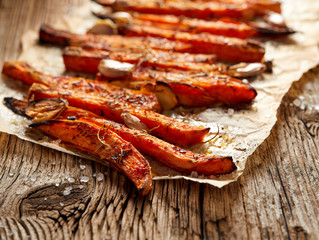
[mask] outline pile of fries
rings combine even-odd
[[[51,137],[61,140],[61,144],[93,156],[101,163],[108,164],[122,172],[131,180],[142,195],[148,194],[152,188],[152,171],[145,155],[185,175],[195,172],[199,175],[216,176],[232,173],[237,168],[231,156],[205,155],[192,152],[183,148],[202,143],[209,132],[209,128],[191,125],[161,114],[163,110],[173,109],[179,106],[187,108],[202,107],[212,107],[219,103],[226,107],[251,104],[257,95],[256,90],[242,78],[252,77],[271,69],[264,59],[265,50],[260,38],[264,41],[270,38],[284,37],[295,32],[286,26],[280,14],[281,10],[280,3],[270,0],[95,0],[104,7],[104,11],[91,13],[101,19],[84,35],[59,30],[44,24],[39,31],[40,42],[64,47],[63,58],[66,70],[96,74],[96,79],[92,80],[78,77],[56,76],[40,73],[27,64],[20,62],[6,62],[1,72],[11,78],[18,80],[30,86],[27,100],[5,98],[5,104],[16,113],[32,119],[31,128],[39,129]]]

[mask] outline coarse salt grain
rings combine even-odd
[[[97,181],[102,181],[104,177],[103,173],[99,172],[97,176]]]
[[[89,177],[85,176],[81,176],[83,177],[80,177],[80,182],[88,182],[89,181]]]
[[[64,191],[63,192],[64,197],[65,196],[70,194],[72,189],[72,187],[66,187]]]
[[[67,180],[69,181],[67,182],[74,183],[75,181],[75,179],[71,177],[70,176]]]

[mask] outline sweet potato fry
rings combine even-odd
[[[115,133],[126,141],[131,143],[137,150],[152,157],[170,167],[185,174],[188,174],[194,171],[201,175],[220,175],[230,173],[236,169],[231,157],[209,156],[193,153],[175,146],[148,134],[147,132],[128,128],[123,125],[104,119],[91,112],[81,109],[67,106],[66,102],[59,99],[45,99],[31,102],[21,101],[11,98],[6,98],[5,101],[10,109],[17,113],[29,116],[34,120],[42,119],[52,127],[52,123],[58,123],[64,126],[72,121],[74,122],[74,127],[81,123],[85,123],[91,126],[94,125],[95,129],[99,129],[100,134],[92,134],[93,137],[100,136],[105,136],[102,131],[107,132],[108,137],[112,137],[116,138]],[[61,135],[61,130],[68,130],[63,128],[58,131],[60,133],[51,133],[47,131],[54,131],[50,130],[44,126],[34,124],[44,130],[49,134],[54,136],[62,140]],[[81,144],[87,147],[84,142],[78,142],[71,140],[76,134],[72,133],[65,141],[77,146]],[[81,137],[88,137],[88,134],[82,134]],[[122,148],[118,147],[112,150],[116,151]],[[120,152],[116,152],[116,157]],[[115,165],[119,162],[115,160]],[[107,154],[114,155],[112,152]],[[93,151],[90,148],[89,152]],[[72,128],[67,131],[71,131]],[[92,146],[87,146],[93,148]]]
[[[147,14],[131,13],[129,20],[130,23],[138,23],[144,25],[150,25],[169,30],[176,30],[184,32],[195,33],[204,33],[204,32],[216,35],[221,35],[231,37],[246,39],[254,36],[258,34],[256,28],[247,23],[234,20],[227,18],[228,19],[209,20],[205,20],[193,18],[179,17],[173,15],[169,15]],[[104,19],[111,19],[119,24],[121,24],[122,19],[120,14],[115,13],[111,14],[110,13],[92,12],[98,17]]]
[[[165,1],[153,0],[117,0],[115,1],[95,0],[96,2],[101,4],[105,6],[110,6],[116,11],[132,11],[142,13],[183,16],[204,19],[227,17],[247,20],[251,19],[255,16],[255,12],[253,8],[246,4],[234,4],[236,3],[229,4],[221,2],[202,2],[199,4],[195,2],[187,1],[183,1],[169,0]]]
[[[46,98],[55,98],[60,97],[67,100],[71,106],[72,106],[88,110],[103,117],[107,118],[120,123],[124,122],[122,113],[126,113],[138,118],[140,122],[146,125],[150,134],[161,137],[169,142],[182,146],[190,145],[201,142],[205,136],[209,132],[209,128],[192,126],[149,110],[144,110],[139,108],[127,107],[123,107],[120,102],[110,102],[106,103],[103,99],[85,94],[83,91],[77,91],[72,89],[52,88],[45,87],[44,85],[34,84],[29,91],[29,99],[36,100]]]
[[[187,54],[175,53],[165,54],[167,52],[152,50],[146,53],[141,53],[125,51],[121,52],[115,52],[93,49],[85,49],[78,47],[68,47],[64,50],[63,57],[66,69],[74,71],[90,73],[98,73],[99,69],[98,70],[99,65],[103,59],[109,59],[114,61],[132,63],[136,66],[153,67],[158,67],[171,70],[175,69],[179,70],[203,72],[207,73],[212,72],[217,72],[235,77],[251,77],[260,74],[266,70],[266,66],[261,63],[242,63],[230,66],[222,64],[212,64],[214,57],[214,55],[199,54]],[[113,75],[112,79],[116,77]]]
[[[264,47],[260,42],[252,40],[246,40],[242,39],[219,36],[206,33],[194,34],[190,33],[164,29],[151,25],[145,25],[134,23],[129,23],[125,25],[121,25],[119,29],[121,33],[127,36],[149,36],[162,38],[179,41],[191,44],[192,48],[191,53],[216,54],[218,60],[233,62],[258,62],[262,61],[265,51]]]
[[[243,103],[250,103],[257,95],[256,90],[250,85],[232,77],[215,72],[207,73],[196,73],[174,70],[155,69],[139,67],[135,69],[127,79],[127,81],[112,81],[113,84],[134,89],[141,89],[145,85],[151,83],[156,84],[156,82],[162,82],[167,83],[178,97],[180,105],[187,107],[192,107],[207,106],[219,102],[231,105],[235,105]],[[97,78],[104,80],[101,76]]]
[[[99,158],[96,160],[103,164],[107,163],[124,173],[134,184],[142,196],[148,194],[152,188],[152,182],[151,169],[147,161],[135,148],[132,144],[124,140],[115,133],[115,132],[108,128],[103,126],[98,126],[89,122],[65,120],[53,120],[49,121],[31,124],[31,127],[39,129],[49,135],[61,140],[66,143],[80,150]]]
[[[176,120],[157,113],[153,111],[147,110],[149,103],[154,109],[154,104],[146,98],[151,93],[131,94],[126,94],[132,90],[119,88],[115,86],[109,87],[118,91],[111,91],[104,89],[105,83],[90,81],[83,79],[63,77],[53,77],[49,75],[40,74],[29,66],[18,62],[5,62],[2,72],[8,76],[22,81],[30,85],[32,82],[37,83],[41,83],[30,89],[30,97],[34,97],[34,99],[49,98],[56,98],[60,96],[66,99],[74,106],[92,111],[97,114],[118,122],[123,122],[121,115],[123,112],[127,112],[135,116],[149,128],[152,134],[163,138],[170,142],[180,145],[191,145],[201,141],[210,130],[207,128],[191,126],[180,122]],[[100,88],[101,92],[95,91]],[[45,86],[52,86],[50,88]]]
[[[223,67],[219,65],[211,65],[216,59],[215,55],[179,53],[174,52],[170,53],[165,51],[157,50],[131,51],[109,51],[93,49],[88,49],[77,47],[68,47],[64,49],[63,56],[64,64],[68,70],[91,73],[98,73],[98,66],[101,60],[105,58],[122,62],[126,62],[143,66],[182,69],[182,70],[215,71]]]
[[[142,109],[149,109],[160,112],[161,108],[155,95],[153,94],[116,87],[105,82],[90,80],[82,78],[68,77],[56,77],[38,72],[33,68],[27,64],[20,62],[5,62],[3,66],[2,73],[9,77],[19,80],[28,85],[32,85],[34,83],[39,83],[47,86],[78,91],[82,91],[88,95],[102,98],[107,103],[112,104],[116,103],[123,107],[126,106],[138,107]]]
[[[166,51],[189,52],[192,48],[191,44],[174,41],[170,41],[166,39],[162,39],[149,37],[128,37],[117,35],[101,35],[83,34],[85,35],[77,34],[73,34],[69,32],[55,29],[48,25],[43,24],[40,29],[39,36],[41,42],[53,44],[61,46],[78,46],[82,47],[85,46],[87,47],[105,50],[125,50],[129,49],[134,50],[139,49],[144,50],[148,48],[161,50]]]
[[[82,122],[87,122],[103,126],[103,125],[116,133],[125,140],[129,142],[141,152],[148,155],[174,169],[183,173],[188,174],[195,170],[198,174],[209,175],[221,175],[230,173],[236,169],[231,157],[209,156],[193,153],[175,146],[148,134],[148,133],[133,129],[128,128],[123,125],[99,118],[99,117],[84,110],[70,107],[61,113],[58,118],[66,119],[72,117]]]
[[[261,15],[267,14],[267,12],[271,11],[279,13],[281,13],[281,4],[279,1],[269,0],[190,0],[197,3],[216,1],[228,4],[245,4],[250,6],[256,13],[256,14]]]
[[[221,175],[230,173],[236,169],[236,165],[232,161],[231,157],[214,156],[210,155],[209,156],[193,153],[175,146],[148,134],[147,132],[128,128],[123,125],[104,119],[91,112],[81,109],[68,106],[68,103],[60,99],[45,99],[29,102],[12,98],[5,98],[4,101],[9,108],[16,113],[21,115],[30,117],[34,120],[42,119],[44,121],[38,125],[34,123],[34,126],[40,126],[44,123],[47,124],[66,122],[74,121],[74,123],[85,123],[96,126],[101,131],[107,129],[106,133],[115,133],[126,141],[131,143],[137,150],[152,157],[156,160],[184,174],[188,174],[194,171],[201,175]],[[76,145],[72,140],[69,144]],[[103,136],[101,133],[99,136]]]

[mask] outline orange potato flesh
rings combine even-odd
[[[107,51],[95,49],[87,49],[76,47],[67,47],[63,53],[63,59],[67,70],[69,70],[90,73],[98,73],[98,66],[101,60],[105,58],[122,62],[127,62],[133,64],[138,64],[141,66],[172,68],[186,70],[216,70],[221,67],[218,65],[211,65],[216,58],[215,55],[201,54],[188,54],[172,52],[172,53],[159,50],[135,51],[136,52],[124,51]]]
[[[99,158],[98,161],[104,164],[108,163],[122,172],[132,181],[142,196],[148,194],[152,188],[152,182],[151,169],[147,161],[132,145],[132,144],[124,140],[111,130],[101,126],[87,122],[61,120],[57,121],[49,121],[44,124],[38,123],[32,125],[36,128],[41,130],[47,134],[61,140],[66,143],[70,144],[74,147]]]
[[[5,98],[5,103],[8,108],[18,114],[31,117],[33,121],[38,121],[39,117],[47,124],[55,120],[69,120],[78,123],[87,123],[98,126],[101,133],[107,129],[106,132],[114,135],[115,133],[126,141],[130,142],[137,150],[152,157],[156,160],[182,173],[188,174],[194,171],[201,175],[218,175],[227,174],[237,169],[231,157],[214,156],[210,155],[208,156],[194,153],[180,148],[150,135],[145,131],[127,128],[123,125],[102,118],[92,112],[77,108],[68,106],[68,103],[63,100],[54,98],[38,100],[29,102],[12,98]],[[75,145],[79,148],[79,143],[68,140],[69,144]],[[95,134],[86,134],[85,137],[95,137]],[[119,154],[118,147],[112,150]],[[62,128],[60,129],[56,128],[60,131],[66,129]],[[35,126],[39,126],[39,124],[32,124]],[[101,137],[106,135],[98,134]]]
[[[28,65],[20,62],[5,62],[3,66],[2,73],[9,77],[19,80],[28,85],[32,85],[34,83],[39,83],[47,86],[65,89],[72,89],[77,91],[81,91],[89,95],[102,98],[105,102],[116,103],[120,104],[122,107],[129,106],[138,107],[142,109],[149,109],[160,112],[161,108],[159,102],[154,94],[138,91],[134,91],[113,86],[113,85],[103,82],[81,78],[69,77],[56,77],[38,72]]]
[[[68,100],[69,104],[72,106],[88,110],[94,113],[117,122],[123,123],[123,120],[121,116],[122,113],[128,113],[136,117],[149,128],[151,134],[162,138],[169,142],[182,146],[191,145],[202,141],[209,131],[209,128],[198,127],[189,125],[157,113],[153,111],[130,107],[121,107],[120,103],[114,103],[110,102],[106,104],[105,101],[97,97],[85,95],[83,92],[79,91],[49,88],[44,88],[38,85],[33,85],[30,89],[29,94],[29,98],[34,100],[46,98],[55,98],[60,97]]]
[[[221,2],[203,2],[199,5],[198,3],[189,1],[175,1],[177,0],[165,1],[165,2],[157,0],[117,0],[113,2],[112,1],[98,0],[94,0],[101,4],[106,6],[110,6],[116,11],[132,11],[142,13],[169,15],[183,16],[195,18],[205,19],[225,17],[235,18],[248,20],[253,18],[255,16],[255,12],[253,8],[246,4],[228,4]]]
[[[105,84],[97,81],[95,86],[88,82],[82,79],[77,79],[73,82],[73,78],[61,77],[53,77],[49,75],[42,75],[34,71],[28,74],[24,65],[18,62],[6,63],[3,68],[3,73],[10,77],[15,78],[30,84],[32,83],[32,75],[34,75],[37,83],[42,81],[53,87],[47,88],[39,87],[39,83],[36,87],[30,89],[29,96],[36,98],[34,99],[63,97],[69,101],[71,105],[92,111],[97,114],[108,118],[117,122],[124,122],[120,114],[127,112],[139,118],[149,129],[153,129],[151,133],[173,143],[183,146],[191,145],[202,141],[205,136],[209,132],[209,128],[197,127],[182,123],[174,119],[143,108],[148,105],[149,99],[145,98],[145,92],[141,97],[133,94],[127,96],[126,93],[133,90],[124,89],[114,92],[103,89],[101,94],[96,94],[96,89]],[[111,87],[115,89],[120,89],[115,86]]]
[[[75,34],[65,31],[58,30],[51,27],[49,25],[43,24],[40,29],[39,35],[41,41],[45,43],[49,43],[54,44],[61,46],[68,46],[87,47],[105,50],[112,50],[116,51],[125,49],[125,50],[129,49],[134,50],[138,49],[142,50],[149,49],[156,49],[166,51],[185,52],[189,52],[192,48],[191,44],[174,41],[170,41],[166,39],[162,39],[149,37],[128,37],[117,35],[109,35]]]
[[[220,73],[195,74],[179,71],[174,71],[154,70],[147,68],[139,68],[134,71],[130,80],[141,81],[141,80],[148,81],[162,81],[170,85],[170,86],[177,95],[182,93],[186,98],[188,95],[196,101],[196,97],[202,95],[210,98],[209,102],[213,103],[220,102],[232,105],[243,103],[249,103],[256,97],[257,93],[255,89],[250,85],[239,80],[226,75],[218,74]],[[191,85],[193,89],[189,89]]]
[[[172,15],[166,15],[166,16],[154,14],[138,14],[133,14],[133,22],[148,25],[152,25],[163,29],[172,30],[176,30],[185,32],[196,33],[204,33],[204,32],[216,35],[220,35],[244,39],[257,35],[257,32],[255,28],[246,23],[233,20],[208,20],[210,21],[200,19],[186,18],[177,17]]]
[[[80,122],[86,122],[95,124],[99,126],[104,126],[117,134],[125,140],[129,142],[141,152],[150,156],[170,167],[180,172],[188,174],[195,170],[198,174],[209,175],[221,175],[230,173],[236,169],[231,157],[209,156],[193,153],[175,146],[139,130],[131,129],[119,124],[99,118],[98,116],[85,110],[70,107],[63,111],[58,117],[58,119],[67,119],[71,117]]]
[[[259,62],[263,59],[265,52],[263,45],[257,41],[226,37],[222,36],[214,35],[206,33],[194,34],[190,33],[164,29],[157,27],[152,25],[148,26],[140,24],[128,24],[120,27],[120,32],[127,36],[149,36],[163,38],[170,40],[174,40],[183,42],[188,43],[192,45],[191,53],[211,54],[215,54],[218,60],[233,62]]]

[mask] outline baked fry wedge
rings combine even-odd
[[[192,48],[191,44],[174,41],[170,41],[166,39],[162,39],[149,37],[128,37],[117,35],[104,35],[82,34],[74,34],[69,32],[56,29],[46,24],[43,24],[40,29],[39,34],[40,41],[44,43],[48,43],[57,45],[62,46],[76,46],[81,47],[85,46],[91,48],[106,50],[119,50],[128,49],[135,50],[137,49],[144,50],[148,48],[152,49],[156,49],[166,51],[185,52],[189,52]]]
[[[151,170],[148,162],[132,145],[132,144],[124,140],[111,130],[101,126],[86,122],[63,120],[53,120],[43,123],[36,123],[30,126],[39,129],[49,135],[61,140],[66,143],[67,143],[76,148],[99,158],[102,164],[108,163],[126,175],[134,184],[142,196],[143,195],[147,195],[150,191],[152,187],[152,181]]]
[[[194,171],[201,175],[221,175],[233,172],[236,168],[235,164],[232,161],[232,157],[209,156],[193,153],[168,143],[148,134],[148,133],[134,129],[127,128],[123,125],[99,118],[96,116],[91,116],[80,109],[69,108],[59,115],[59,118],[66,118],[76,116],[80,121],[93,123],[101,126],[105,125],[124,139],[129,142],[141,152],[150,156],[175,170],[185,174],[189,174]]]
[[[29,66],[18,62],[6,62],[3,67],[2,73],[6,75],[24,82],[29,85],[35,83],[29,90],[29,99],[35,100],[45,98],[55,98],[62,97],[68,100],[71,105],[80,108],[86,109],[106,118],[122,123],[124,122],[122,113],[128,113],[138,118],[141,122],[147,126],[151,134],[158,136],[170,142],[183,146],[191,145],[202,141],[209,131],[209,128],[198,127],[183,123],[150,110],[145,107],[149,104],[149,100],[145,96],[150,96],[157,97],[153,94],[141,91],[141,95],[126,94],[133,90],[119,88],[115,86],[110,87],[118,91],[111,91],[103,89],[99,92],[94,90],[104,87],[106,83],[86,80],[81,78],[75,80],[71,77],[53,77],[49,75],[40,74]],[[157,99],[156,100],[156,105],[159,106]]]
[[[183,1],[169,0],[165,1],[155,0],[117,0],[113,1],[105,0],[93,0],[102,5],[112,7],[114,11],[130,11],[142,13],[183,16],[204,19],[227,17],[239,19],[243,19],[248,20],[253,18],[256,14],[254,9],[250,6],[246,4],[234,4],[236,3],[229,4],[221,2],[202,2],[199,4],[195,2],[189,1]]]
[[[77,47],[66,47],[63,52],[63,58],[66,69],[76,71],[90,73],[98,73],[98,65],[102,59],[109,59],[117,61],[131,63],[136,65],[153,67],[172,68],[187,70],[206,70],[208,71],[221,69],[221,65],[210,65],[215,61],[216,57],[215,55],[201,54],[191,54],[185,53],[169,52],[158,50],[152,50],[152,49],[140,51],[109,51],[94,49],[88,49]]]
[[[201,142],[210,130],[208,128],[193,126],[180,122],[175,119],[164,116],[153,111],[130,107],[119,107],[119,105],[115,103],[110,103],[106,104],[104,100],[100,98],[86,95],[86,94],[80,91],[50,88],[39,84],[34,84],[29,91],[29,99],[34,100],[49,98],[56,98],[60,97],[67,100],[71,106],[72,106],[88,110],[96,114],[119,123],[126,123],[123,114],[128,114],[135,117],[140,122],[146,126],[146,130],[151,134],[159,137],[169,142],[182,146],[186,146]]]
[[[168,84],[179,100],[179,104],[185,107],[193,107],[208,106],[217,103],[222,103],[230,105],[236,105],[246,103],[250,103],[257,95],[256,90],[249,84],[235,78],[216,72],[191,72],[168,69],[169,70],[138,67],[129,75],[125,78],[118,80],[111,81],[112,84],[133,89],[138,89],[147,90],[147,86],[151,85],[155,85],[159,82]],[[97,76],[99,80],[104,80],[105,78],[101,74]]]
[[[189,71],[206,72],[204,73],[217,72],[235,77],[251,77],[260,74],[266,70],[265,64],[261,63],[241,63],[229,66],[222,64],[213,64],[216,55],[197,54],[167,53],[162,51],[152,50],[143,53],[126,51],[117,51],[117,52],[92,49],[88,49],[77,47],[68,47],[64,49],[63,56],[64,63],[67,70],[89,73],[99,73],[99,65],[103,59],[109,59],[114,61],[123,62],[134,64],[133,68],[138,66],[149,67],[155,67],[163,69],[169,69],[170,71],[173,69]]]
[[[179,17],[172,15],[145,14],[144,14],[134,13],[128,15],[128,21],[131,23],[136,23],[155,26],[163,29],[179,31],[193,33],[204,33],[204,32],[216,35],[220,35],[244,39],[256,36],[258,32],[256,28],[247,23],[229,19],[207,20],[192,18],[183,17]],[[122,18],[121,14],[115,13],[111,13],[93,12],[93,14],[102,19],[110,19],[119,24],[121,24]]]
[[[119,26],[120,33],[126,36],[148,36],[162,38],[187,43],[192,45],[191,53],[211,54],[215,54],[218,60],[232,62],[261,62],[264,56],[265,52],[264,46],[260,42],[253,40],[247,40],[243,39],[226,37],[207,33],[194,34],[192,33],[165,29],[151,25],[147,25],[139,23],[130,23]]]
[[[4,101],[7,107],[16,113],[22,115],[29,117],[35,122],[30,125],[30,127],[38,129],[51,136],[62,141],[62,144],[84,152],[90,156],[94,156],[94,160],[102,164],[111,166],[120,171],[132,181],[141,195],[147,195],[152,188],[152,179],[151,168],[148,162],[136,149],[130,142],[126,141],[118,135],[111,129],[102,124],[98,124],[93,121],[80,121],[77,119],[67,117],[65,112],[69,112],[67,102],[60,99],[46,99],[30,102],[18,100],[11,98],[5,98]],[[78,109],[77,112],[85,112],[82,110]],[[91,112],[86,115],[93,115]]]
[[[98,126],[100,133],[99,137],[103,137],[102,129],[108,133],[115,133],[124,140],[131,143],[137,150],[168,166],[173,169],[185,174],[189,174],[194,171],[201,175],[221,175],[230,173],[236,170],[236,166],[233,162],[231,157],[226,157],[211,155],[205,155],[197,154],[173,145],[148,134],[147,132],[128,128],[123,125],[102,118],[91,112],[81,109],[68,106],[67,102],[60,99],[44,99],[37,101],[29,102],[18,100],[11,98],[6,98],[4,101],[9,108],[18,114],[30,117],[35,121],[40,121],[39,125],[35,124],[33,125],[43,129],[42,123],[50,124],[55,123],[60,123],[65,120],[68,123],[72,121],[76,124],[81,123],[86,123],[90,125]],[[49,129],[45,128],[44,130],[48,133]],[[68,144],[74,144],[71,140]],[[118,165],[118,159],[114,162]],[[74,133],[70,137],[72,137]]]
[[[116,87],[105,82],[90,80],[82,78],[70,77],[57,77],[41,73],[37,71],[28,64],[21,62],[5,62],[2,69],[2,73],[9,77],[19,80],[28,85],[32,85],[33,83],[37,83],[52,87],[68,90],[81,91],[87,95],[102,98],[106,103],[113,104],[118,104],[122,107],[129,106],[134,107],[138,107],[141,109],[148,109],[159,112],[161,111],[160,105],[155,95],[149,93]]]

